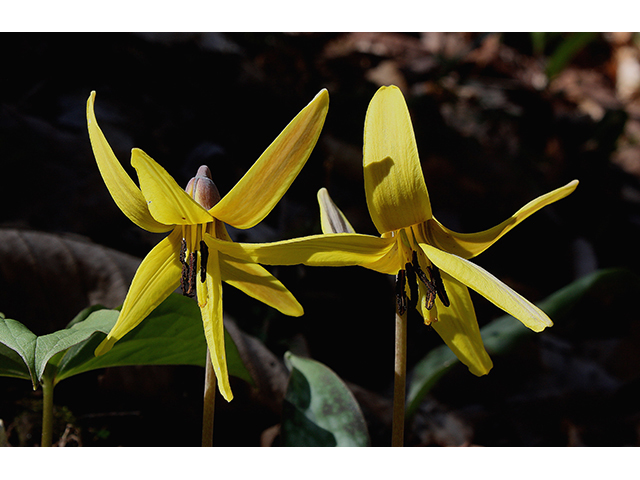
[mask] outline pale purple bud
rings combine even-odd
[[[196,176],[189,181],[185,190],[190,196],[204,208],[208,210],[218,203],[221,197],[217,188],[212,179],[210,169],[205,165],[201,165],[198,170]]]

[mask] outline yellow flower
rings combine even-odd
[[[363,157],[366,200],[371,217],[381,237],[354,234],[352,227],[323,189],[318,194],[324,235],[318,235],[268,244],[225,244],[220,251],[263,264],[291,265],[298,263],[319,266],[359,265],[383,273],[397,275],[397,292],[398,308],[401,314],[408,306],[415,306],[427,324],[431,325],[464,364],[476,375],[486,375],[493,365],[483,345],[468,286],[537,332],[553,324],[545,313],[486,271],[468,260],[484,251],[515,226],[543,207],[569,195],[577,187],[578,181],[573,181],[530,202],[501,224],[479,233],[461,234],[447,229],[434,218],[419,159],[410,116],[403,95],[396,86],[380,88],[371,101],[365,120]]]
[[[225,282],[287,315],[298,316],[303,314],[302,307],[288,290],[264,268],[252,262],[220,252],[210,239],[219,239],[223,244],[232,242],[225,228],[225,223],[240,229],[250,228],[264,219],[284,194],[304,165],[315,145],[327,114],[329,99],[327,91],[323,90],[289,124],[228,194],[221,198],[206,166],[200,168],[185,190],[157,163],[140,149],[132,149],[131,165],[137,170],[140,188],[131,179],[115,156],[97,123],[94,111],[95,92],[91,93],[87,103],[88,127],[91,143],[101,175],[116,204],[138,226],[152,232],[172,232],[144,258],[135,275],[116,324],[96,350],[96,355],[104,354],[121,338],[141,322],[172,292],[181,284],[184,293],[196,296],[201,311],[205,334],[220,392],[228,402],[233,398],[230,388],[225,354],[221,281]]]

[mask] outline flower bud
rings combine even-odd
[[[203,165],[199,167],[195,177],[194,177],[189,181],[185,190],[190,196],[204,208],[208,210],[218,203],[221,197],[217,188],[212,179],[210,170],[207,166]]]

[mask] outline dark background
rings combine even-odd
[[[330,108],[321,137],[305,168],[270,215],[255,229],[230,232],[237,241],[268,241],[320,233],[316,191],[325,186],[359,233],[377,234],[366,208],[362,170],[362,132],[367,105],[380,85],[396,84],[403,90],[412,115],[421,161],[435,216],[448,227],[461,232],[480,231],[499,223],[535,197],[579,178],[576,193],[534,215],[475,261],[534,302],[598,268],[624,267],[637,274],[640,218],[640,73],[638,37],[630,34],[597,34],[588,38],[562,34],[535,37],[529,34],[308,33],[148,34],[2,34],[3,66],[0,76],[0,229],[40,231],[91,242],[142,258],[162,237],[138,229],[117,209],[100,177],[89,145],[85,113],[87,97],[96,90],[96,116],[113,150],[135,180],[129,161],[131,147],[141,147],[185,186],[200,164],[208,164],[222,196],[233,186],[283,128],[324,87],[330,92]],[[639,323],[634,290],[605,299],[596,298],[572,322],[549,329],[509,356],[494,357],[495,369],[483,378],[475,378],[460,366],[438,383],[425,403],[427,412],[409,430],[408,445],[638,445]],[[357,268],[278,267],[272,270],[306,308],[303,318],[289,318],[225,286],[225,311],[243,331],[260,339],[279,360],[288,348],[312,356],[358,387],[360,403],[381,401],[382,407],[365,406],[374,446],[388,444],[387,412],[393,377],[393,285],[388,277]],[[194,367],[141,367],[88,373],[59,384],[55,396],[61,435],[66,425],[81,445],[198,445],[202,370]],[[262,432],[278,423],[278,410],[266,406],[235,382],[236,399],[229,405],[218,402],[216,438],[217,445],[260,445]],[[25,322],[35,333],[47,333],[53,324],[61,329],[83,305],[68,306],[74,283],[67,281],[55,307],[42,301],[43,291],[28,279],[0,304],[5,316]],[[32,392],[27,382],[1,378],[0,414],[14,444],[37,444],[39,391]],[[417,315],[409,318],[409,368],[442,340]],[[477,316],[481,326],[501,314],[496,307],[474,294]]]

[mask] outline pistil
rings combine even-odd
[[[207,245],[203,240],[203,231],[207,231],[208,225],[187,225],[182,227],[182,240],[180,256],[180,261],[182,265],[182,270],[180,283],[184,295],[191,297],[196,296],[198,275],[201,284],[205,284],[207,263],[209,254]],[[208,167],[203,165],[199,167],[196,175],[188,183],[185,191],[204,208],[208,210],[214,206],[221,198],[217,188],[211,178],[211,173]],[[205,298],[198,300],[204,306]]]

